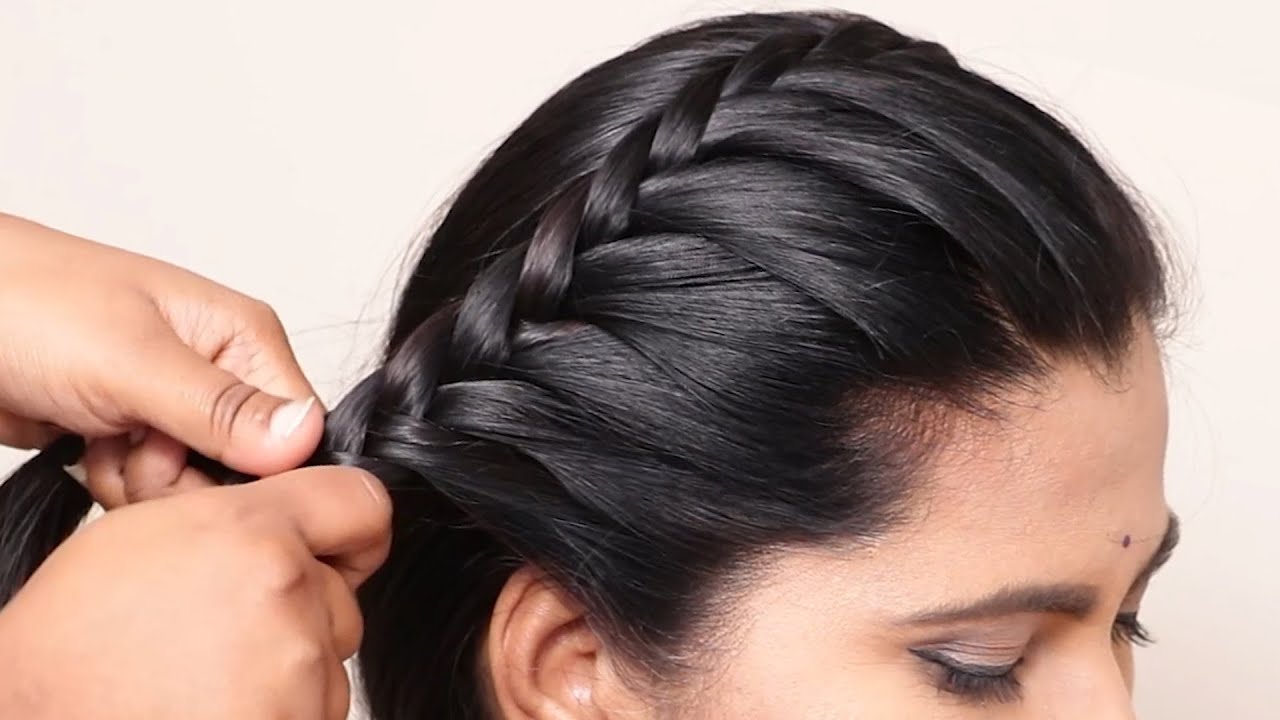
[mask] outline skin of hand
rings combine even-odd
[[[0,444],[38,448],[63,431],[81,434],[91,441],[85,460],[94,497],[107,508],[210,484],[186,463],[188,446],[241,472],[263,476],[294,469],[314,451],[322,433],[323,411],[314,400],[315,392],[301,372],[279,321],[269,306],[169,264],[63,233],[20,218],[0,214],[0,425]]]
[[[89,490],[111,511],[63,543],[0,613],[0,717],[60,720],[346,718],[350,690],[340,662],[355,653],[363,628],[353,590],[384,560],[389,542],[390,501],[378,481],[354,468],[311,468],[289,472],[313,452],[322,434],[323,415],[274,314],[267,306],[181,269],[0,213],[0,444],[39,448],[64,431],[85,435]],[[186,464],[188,447],[263,481],[218,489]]]
[[[342,662],[358,649],[363,625],[353,590],[384,560],[389,547],[390,503],[380,482],[353,468],[319,467],[294,471],[244,485],[199,489],[110,511],[59,547],[0,614],[0,717],[33,720],[136,720],[140,718],[199,720],[343,720],[347,716],[350,690]]]

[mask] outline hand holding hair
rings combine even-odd
[[[186,466],[187,447],[251,475],[269,475],[297,467],[315,450],[322,432],[322,410],[314,406],[314,391],[299,368],[278,319],[268,306],[172,265],[59,232],[25,220],[0,214],[0,403],[0,444],[41,448],[59,434],[69,432],[90,438],[94,496],[107,506],[207,484],[202,476]]]
[[[180,717],[189,720],[262,720],[282,718],[341,720],[347,716],[350,691],[342,662],[357,650],[363,625],[353,590],[384,560],[389,548],[391,505],[381,484],[358,469],[327,467],[299,470],[244,485],[203,489],[114,510],[62,544],[0,614],[0,717],[33,720],[121,720]]]
[[[390,502],[379,482],[355,468],[312,468],[271,476],[300,465],[320,443],[323,415],[271,308],[176,267],[0,214],[0,431],[0,444],[42,448],[63,433],[85,436],[89,490],[112,512],[61,544],[38,568],[0,557],[0,575],[35,573],[0,611],[0,718],[121,720],[145,717],[345,719],[350,695],[343,663],[359,646],[363,623],[353,591],[384,561],[389,545]],[[188,448],[263,481],[233,487],[206,488],[210,480],[188,465]],[[2,488],[23,497],[22,486]]]

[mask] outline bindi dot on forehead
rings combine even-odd
[[[1121,543],[1122,547],[1126,549],[1130,547],[1132,540],[1130,535],[1127,534],[1123,536]]]

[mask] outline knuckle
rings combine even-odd
[[[259,588],[272,597],[293,597],[307,591],[311,584],[309,569],[296,554],[277,542],[259,542],[253,551],[251,572]]]
[[[276,310],[266,302],[257,299],[249,298],[249,315],[256,327],[270,331],[283,331],[283,325]]]
[[[229,436],[246,403],[253,397],[256,392],[255,388],[247,384],[238,382],[230,382],[210,399],[208,415],[211,431],[218,437]]]
[[[326,676],[331,660],[323,642],[309,634],[301,634],[282,646],[280,659],[281,665],[287,675],[305,679],[315,678],[321,680]]]
[[[178,485],[180,475],[175,473],[155,474],[146,474],[135,472],[125,472],[122,480],[124,499],[131,504],[152,499],[160,498],[172,493]]]
[[[306,591],[311,584],[309,559],[290,544],[288,535],[266,515],[246,504],[231,504],[223,509],[225,521],[221,523],[222,529],[212,541],[221,548],[226,566],[236,568],[237,580],[254,592],[273,598],[292,597]]]

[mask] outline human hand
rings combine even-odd
[[[37,448],[65,430],[86,436],[97,468],[91,488],[97,500],[110,508],[134,500],[207,485],[202,475],[186,466],[187,447],[250,475],[269,475],[296,467],[314,451],[322,432],[322,409],[314,406],[314,391],[300,370],[279,321],[269,307],[197,275],[159,261],[88,241],[13,217],[0,215],[0,372],[0,444]],[[144,435],[131,443],[127,434]]]
[[[363,624],[353,591],[385,559],[389,544],[390,503],[380,483],[356,468],[307,468],[243,485],[197,490],[111,511],[60,546],[0,614],[0,716],[38,720],[135,720],[139,718],[198,720],[344,720],[351,691],[341,662],[358,649]]]

